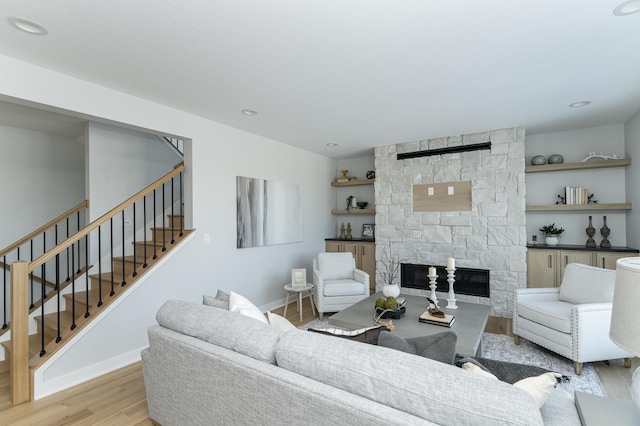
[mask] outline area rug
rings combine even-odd
[[[526,340],[521,338],[521,345],[515,345],[513,338],[505,335],[485,332],[483,336],[483,357],[492,359],[537,366],[552,371],[557,372],[569,378],[567,382],[559,383],[557,387],[565,390],[573,395],[575,390],[601,396],[607,396],[599,379],[594,365],[585,362],[581,376],[577,376],[574,371],[573,362]],[[328,317],[326,314],[323,320],[316,319],[298,328],[305,329],[311,328],[320,329],[332,327],[327,323]]]

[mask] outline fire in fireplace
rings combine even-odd
[[[489,270],[469,268],[456,268],[455,273],[455,277],[454,290],[456,294],[460,294],[483,297],[490,297],[490,274]],[[412,288],[430,291],[428,273],[429,265],[401,263],[401,286],[407,288]],[[436,291],[441,292],[448,292],[449,286],[447,279],[447,272],[445,266],[435,266],[438,277],[436,281],[437,287]]]

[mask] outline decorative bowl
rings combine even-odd
[[[377,318],[381,313],[382,315],[378,318],[383,319],[398,319],[402,317],[405,313],[406,311],[406,307],[404,306],[396,310],[387,310],[379,308],[375,308],[376,316]]]
[[[358,208],[363,209],[368,205],[368,202],[358,202],[356,203],[358,207]]]
[[[550,156],[549,156],[548,160],[547,160],[549,164],[559,164],[563,163],[563,156],[559,154],[554,154]]]
[[[542,165],[546,164],[547,160],[543,155],[537,155],[531,158],[531,165]]]

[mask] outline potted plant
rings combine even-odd
[[[400,273],[400,263],[398,255],[390,255],[390,248],[388,252],[386,246],[382,252],[381,258],[377,263],[378,267],[377,272],[383,284],[383,294],[387,297],[398,297],[400,293],[400,288],[399,284],[395,282]]]
[[[555,223],[551,223],[553,224],[543,226],[538,229],[545,234],[545,244],[550,245],[558,245],[560,236],[564,232],[563,228],[556,227]]]

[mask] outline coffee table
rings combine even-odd
[[[457,301],[458,309],[439,308],[444,312],[455,316],[455,321],[451,328],[441,326],[422,323],[418,321],[419,316],[427,309],[427,302],[425,297],[405,294],[400,295],[407,300],[406,307],[406,313],[399,319],[394,319],[395,333],[400,336],[406,338],[430,335],[449,330],[456,332],[457,336],[457,342],[456,351],[461,354],[476,356],[482,356],[482,339],[489,315],[490,307],[486,305]],[[329,317],[328,324],[348,329],[358,329],[374,325],[374,312],[375,300],[384,296],[380,291],[348,308]],[[439,301],[440,305],[444,306],[447,302]]]

